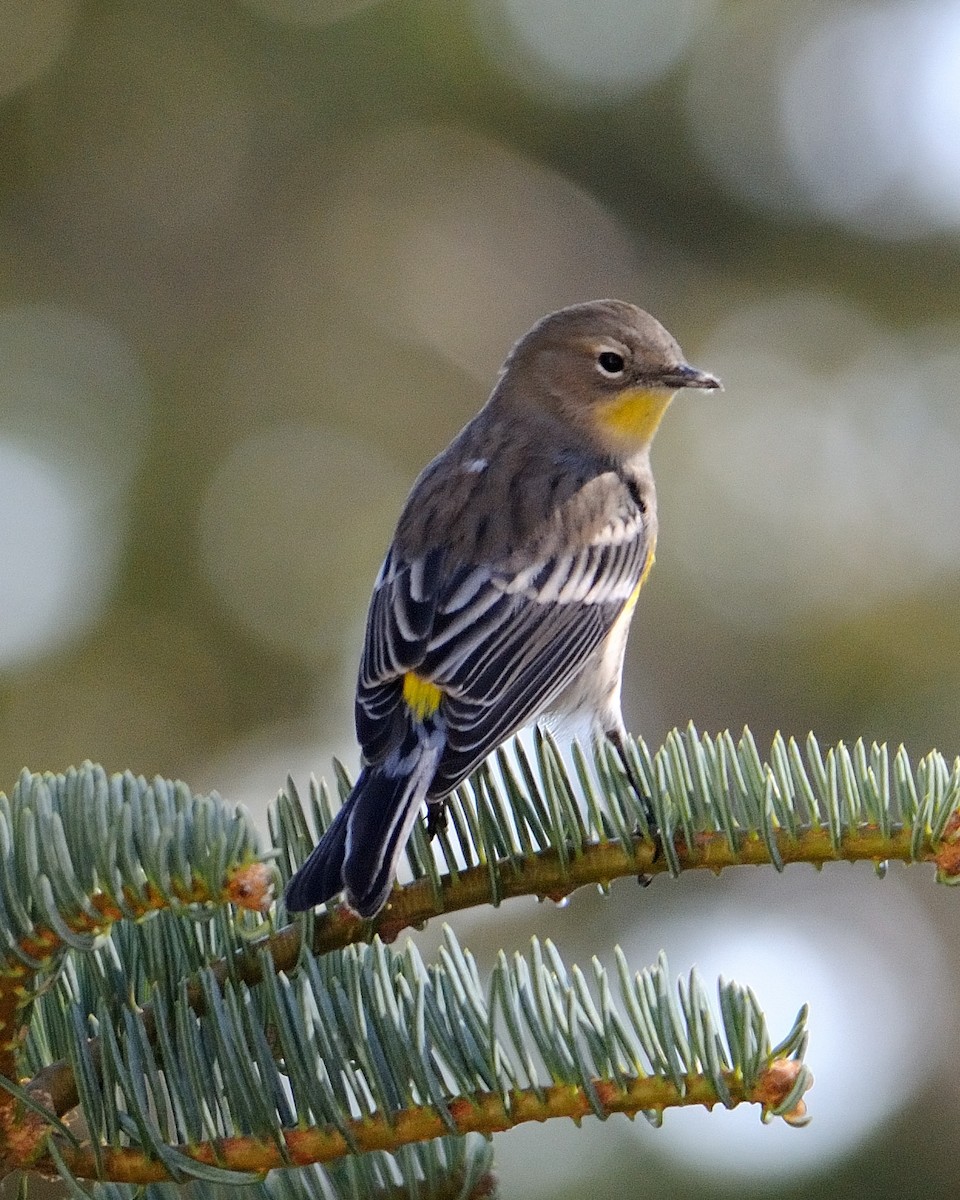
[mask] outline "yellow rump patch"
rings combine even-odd
[[[413,671],[404,673],[403,682],[403,700],[421,722],[426,718],[432,716],[439,708],[443,694],[441,689]]]
[[[631,389],[623,392],[604,406],[600,412],[600,422],[607,431],[622,439],[642,445],[651,441],[667,408],[672,400],[672,394],[664,390]]]

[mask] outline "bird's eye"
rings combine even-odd
[[[597,363],[601,371],[605,374],[611,376],[622,374],[625,368],[625,360],[622,355],[614,351],[602,351],[597,358]]]

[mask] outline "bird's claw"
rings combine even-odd
[[[447,804],[445,800],[427,803],[427,814],[424,829],[426,838],[428,842],[432,841],[438,834],[446,830],[448,819]]]

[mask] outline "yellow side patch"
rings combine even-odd
[[[640,592],[655,562],[655,547],[651,547],[644,564],[640,578],[633,591],[628,599],[624,610],[627,614],[631,613],[638,600]]]
[[[667,408],[672,400],[672,394],[662,390],[655,391],[639,389],[623,391],[613,400],[605,404],[600,411],[600,423],[606,430],[623,440],[643,445],[651,441]]]
[[[403,682],[403,698],[406,704],[420,721],[432,716],[439,708],[443,694],[441,689],[413,671],[404,673]]]

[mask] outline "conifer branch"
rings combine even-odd
[[[492,1143],[476,1134],[462,1137],[442,1137],[426,1143],[415,1143],[403,1149],[398,1156],[376,1151],[350,1156],[323,1167],[305,1167],[298,1170],[274,1170],[261,1182],[244,1185],[243,1200],[316,1200],[321,1195],[332,1200],[406,1200],[414,1195],[420,1200],[488,1200],[496,1194]],[[237,1176],[231,1176],[231,1182],[221,1185],[206,1181],[184,1185],[165,1183],[143,1184],[98,1183],[91,1188],[95,1200],[235,1200]],[[89,1183],[81,1190],[88,1196]],[[402,1167],[398,1184],[398,1160]]]
[[[516,762],[501,748],[495,769],[485,763],[451,800],[451,819],[435,856],[418,827],[407,851],[415,882],[394,890],[386,908],[370,923],[337,906],[308,918],[311,952],[321,954],[377,936],[386,941],[441,914],[529,895],[559,901],[586,884],[606,888],[615,878],[767,864],[781,872],[787,864],[872,861],[881,873],[889,860],[935,863],[938,882],[960,883],[960,758],[950,766],[934,751],[913,767],[902,747],[891,758],[885,746],[839,745],[823,754],[811,734],[804,754],[795,740],[775,737],[768,762],[762,762],[748,729],[736,745],[728,732],[711,739],[690,726],[683,734],[675,730],[654,756],[641,741],[627,740],[627,767],[612,747],[601,747],[594,764],[575,749],[575,778],[566,770],[552,738],[538,734],[534,762],[515,744]],[[273,836],[289,874],[304,860],[312,845],[297,792],[291,783],[278,800]],[[324,787],[313,780],[309,799],[318,833],[329,824],[332,808]],[[658,833],[654,839],[647,818],[652,809]],[[341,768],[340,793],[350,788]]]
[[[475,1133],[490,1136],[528,1122],[570,1117],[578,1124],[587,1116],[662,1114],[669,1109],[686,1106],[712,1107],[719,1102],[714,1083],[707,1075],[683,1076],[681,1086],[662,1078],[635,1079],[626,1085],[594,1077],[584,1087],[570,1084],[511,1090],[505,1095],[488,1092],[467,1093],[441,1111],[431,1106],[414,1106],[388,1115],[380,1114],[344,1122],[343,1128],[283,1130],[281,1146],[275,1141],[242,1136],[173,1149],[179,1158],[227,1171],[257,1175],[272,1170],[328,1163],[344,1156],[379,1151],[394,1153],[404,1146],[445,1136]],[[58,1151],[61,1160],[75,1178],[103,1178],[141,1184],[165,1181],[171,1177],[167,1165],[135,1149],[107,1149],[96,1156],[90,1148],[63,1147]],[[769,1116],[794,1089],[803,1068],[790,1060],[775,1061],[750,1090],[734,1072],[724,1072],[725,1107],[732,1109],[744,1103],[760,1105],[764,1116]],[[807,1111],[801,1098],[793,1109],[781,1114],[790,1124],[802,1124]],[[51,1161],[42,1159],[34,1165],[41,1170],[54,1170]]]
[[[675,1103],[753,1102],[790,1120],[802,1119],[802,1094],[807,1085],[802,1018],[780,1048],[769,1048],[757,1003],[743,990],[721,992],[722,1035],[715,1029],[699,981],[680,985],[679,1008],[663,986],[664,970],[620,979],[623,1012],[612,1008],[602,971],[593,982],[598,994],[548,946],[509,966],[503,957],[485,994],[468,954],[450,941],[434,968],[375,942],[445,912],[528,893],[558,899],[587,883],[605,887],[617,876],[805,861],[932,861],[944,883],[960,879],[960,766],[932,753],[915,765],[884,747],[799,745],[777,737],[764,763],[750,736],[706,738],[690,727],[654,753],[630,741],[625,762],[608,746],[593,760],[576,750],[570,771],[549,737],[538,736],[533,753],[501,751],[455,795],[436,855],[418,828],[408,851],[415,882],[397,890],[376,922],[363,922],[337,906],[275,931],[260,913],[272,884],[247,821],[215,797],[195,798],[181,785],[105,774],[89,765],[66,776],[22,776],[10,801],[0,795],[0,1096],[0,1151],[6,1170],[36,1160],[104,1178],[108,1163],[146,1178],[224,1180],[223,1162],[262,1171],[273,1165],[348,1153],[342,1165],[375,1162],[367,1146],[412,1147],[416,1138],[491,1129],[550,1114],[643,1110],[648,1117]],[[271,827],[282,880],[305,858],[313,841],[292,786],[271,815]],[[79,1101],[92,1136],[76,1146],[54,1118]],[[315,829],[326,827],[333,807],[321,784],[308,797]]]
[[[413,1142],[472,1132],[487,1134],[527,1121],[622,1112],[658,1120],[665,1108],[681,1105],[759,1103],[763,1111],[800,1123],[809,1075],[801,1060],[806,1040],[803,1012],[782,1043],[771,1047],[762,1015],[751,992],[731,983],[721,985],[718,1022],[695,972],[671,995],[665,962],[632,976],[621,954],[618,961],[619,1006],[605,972],[594,962],[591,982],[576,968],[567,968],[551,943],[533,940],[530,958],[502,956],[484,990],[472,958],[448,931],[438,964],[427,969],[412,945],[397,956],[381,943],[351,949],[320,964],[309,958],[295,981],[270,973],[257,990],[203,975],[206,1017],[184,1023],[182,1005],[156,1007],[156,1048],[149,1045],[136,1012],[125,1007],[115,1028],[105,1028],[102,1049],[103,1082],[98,1102],[84,1105],[93,1143],[73,1146],[52,1134],[39,1164],[86,1177],[145,1183],[162,1179],[219,1181],[227,1171],[262,1172],[376,1150],[396,1151]],[[83,1044],[75,1067],[86,1078]]]
[[[129,773],[108,778],[100,768],[88,763],[63,775],[21,775],[10,799],[0,793],[0,1075],[10,1081],[19,1078],[18,1064],[26,1013],[60,968],[68,952],[89,953],[118,920],[139,920],[166,909],[188,909],[214,900],[260,911],[266,895],[255,832],[243,813],[226,807],[218,797],[194,797],[184,785],[156,778],[150,783]],[[0,1095],[0,1166],[33,1162],[48,1131],[34,1110],[25,1116],[22,1102],[8,1087]],[[34,1094],[50,1099],[42,1087],[33,1087]]]

